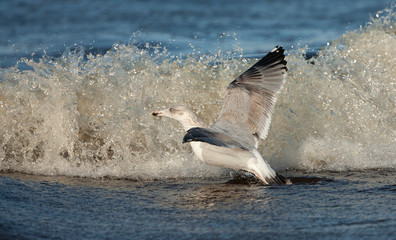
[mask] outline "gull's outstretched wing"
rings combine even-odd
[[[237,141],[250,142],[253,146],[257,147],[259,139],[265,139],[268,131],[277,97],[285,81],[287,70],[284,52],[283,48],[277,46],[270,52],[245,72],[228,85],[223,107],[217,120],[212,127],[217,130],[224,132],[231,136]]]

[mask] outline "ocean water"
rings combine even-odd
[[[333,2],[321,1],[253,1],[249,3],[196,1],[143,2],[112,1],[9,1],[0,5],[0,61],[0,239],[106,239],[249,239],[253,238],[330,239],[395,239],[396,233],[396,36],[395,5],[386,1]],[[286,84],[279,97],[267,139],[260,144],[259,150],[272,167],[295,182],[289,186],[263,186],[250,179],[239,179],[236,172],[206,165],[194,157],[189,146],[181,143],[183,132],[179,124],[168,119],[153,119],[150,112],[177,104],[189,106],[205,122],[213,124],[221,107],[226,85],[276,45],[282,45],[286,50],[289,71]]]
[[[2,209],[0,216],[2,239],[195,239],[395,239],[395,190],[394,171],[375,170],[371,171],[305,174],[300,172],[287,172],[289,177],[296,174],[298,178],[291,178],[296,184],[284,186],[268,186],[240,184],[226,184],[227,178],[206,178],[172,179],[156,181],[139,181],[60,177],[49,177],[33,175],[3,174],[0,179],[2,185],[0,202]]]

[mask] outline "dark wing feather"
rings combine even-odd
[[[189,129],[186,133],[186,134],[183,139],[183,143],[195,141],[199,141],[204,142],[221,147],[232,148],[240,148],[246,150],[248,150],[238,142],[232,139],[228,136],[226,134],[217,132],[211,129],[205,128],[196,127]]]
[[[218,119],[213,126],[214,129],[225,131],[230,128],[237,128],[248,131],[252,140],[242,139],[247,142],[250,141],[257,147],[259,139],[265,139],[270,125],[272,115],[278,94],[282,88],[286,77],[287,69],[283,47],[276,47],[245,72],[228,85],[223,107],[221,111]]]

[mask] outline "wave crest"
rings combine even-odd
[[[59,58],[55,59],[45,56],[38,61],[22,59],[19,66],[1,70],[0,81],[0,171],[17,171],[34,174],[98,177],[106,176],[136,179],[212,176],[227,173],[222,169],[208,166],[200,162],[193,156],[189,147],[181,143],[183,132],[175,121],[151,119],[150,112],[177,104],[184,104],[196,112],[203,121],[210,123],[215,120],[221,107],[224,91],[228,83],[251,65],[255,60],[221,54],[179,57],[170,56],[166,50],[153,47],[143,49],[132,45],[116,44],[111,50],[102,55],[84,54],[84,48],[69,49]],[[365,27],[355,31],[348,32],[321,50],[316,58],[307,61],[303,56],[306,52],[305,48],[288,52],[289,72],[287,82],[278,102],[268,137],[259,148],[263,155],[277,170],[292,168],[308,170],[340,170],[396,167],[396,78],[396,53],[395,14],[392,7],[381,12]],[[22,71],[20,65],[26,65]]]

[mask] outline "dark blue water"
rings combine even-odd
[[[395,13],[389,1],[194,1],[76,1],[16,0],[0,2],[0,239],[385,239],[396,239],[396,165],[395,78],[396,54]],[[282,45],[286,49],[289,70],[285,87],[279,98],[268,138],[260,144],[259,150],[274,168],[293,180],[294,184],[285,186],[269,186],[233,181],[228,170],[213,168],[198,161],[181,141],[183,134],[177,125],[165,120],[154,121],[149,114],[165,106],[182,102],[188,104],[207,122],[213,122],[221,105],[222,89],[236,76],[275,45]],[[318,53],[318,57],[308,62],[301,55]]]
[[[282,45],[288,49],[308,45],[312,50],[316,50],[347,31],[356,29],[368,22],[370,14],[374,16],[378,11],[390,6],[390,0],[368,1],[316,1],[312,0],[296,1],[251,1],[247,3],[239,1],[211,1],[207,0],[193,1],[178,0],[174,1],[129,1],[125,0],[109,1],[102,0],[98,1],[87,0],[77,1],[15,0],[17,1],[3,1],[0,5],[0,66],[12,66],[22,56],[30,56],[34,51],[40,57],[44,50],[48,55],[59,56],[68,46],[81,45],[95,52],[103,52],[119,41],[134,44],[160,44],[169,48],[176,55],[197,52],[203,53],[232,50],[236,45],[243,50],[243,54],[256,56],[272,49],[273,45]]]
[[[5,239],[180,239],[386,239],[395,239],[396,219],[395,211],[396,189],[393,171],[370,171],[369,172],[325,173],[312,175],[300,173],[284,173],[290,176],[297,174],[297,178],[292,178],[295,184],[287,186],[267,186],[239,184],[226,184],[227,179],[188,179],[142,182],[136,182],[124,180],[99,180],[59,177],[46,177],[12,174],[3,174],[0,179],[2,185],[0,203],[0,238]]]

